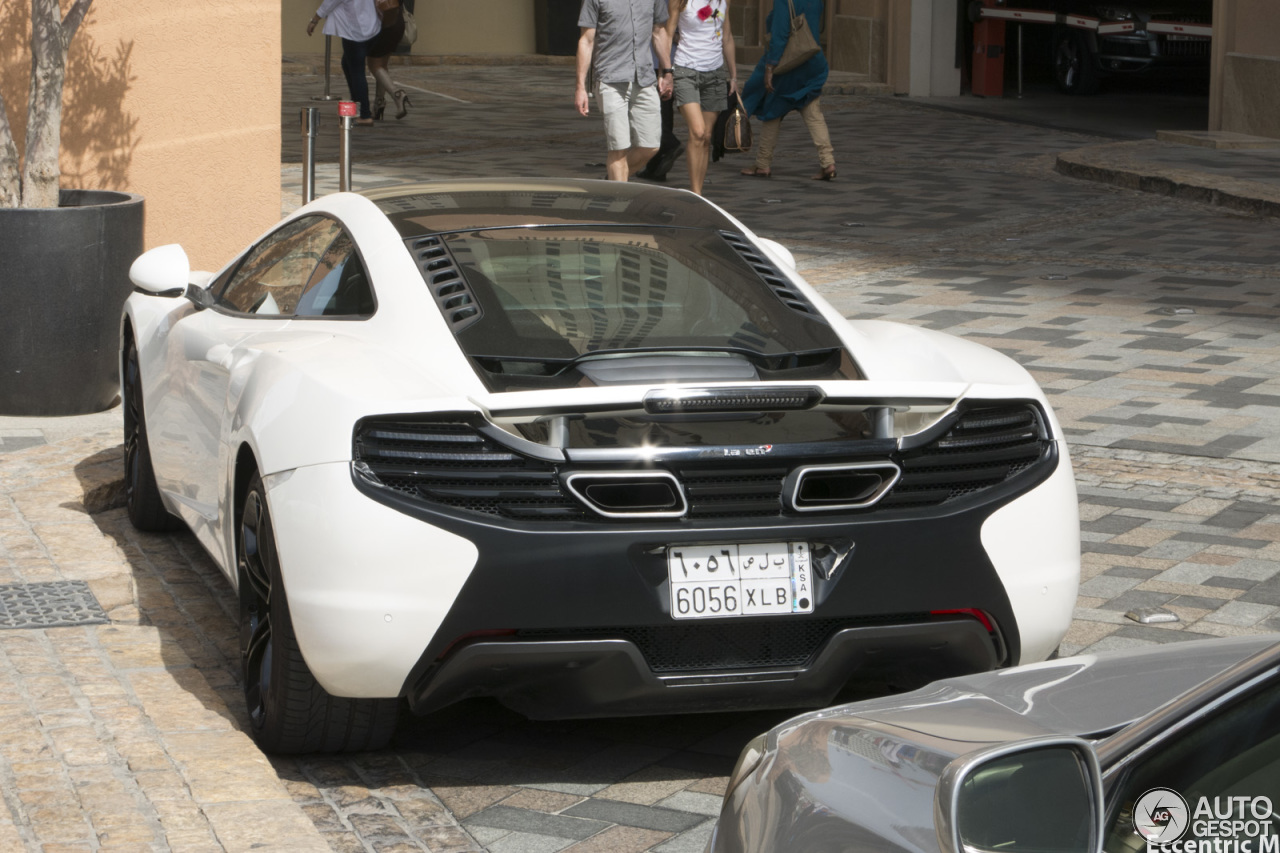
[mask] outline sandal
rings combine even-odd
[[[391,94],[397,106],[397,112],[395,118],[398,120],[403,119],[408,113],[408,109],[411,105],[408,97],[402,89],[398,89]]]
[[[816,180],[829,181],[834,180],[837,176],[836,168],[834,164],[830,166],[826,167],[819,173],[813,176],[811,180]]]
[[[754,166],[750,168],[741,170],[740,175],[762,178],[771,178],[771,170],[767,169],[761,169],[758,167]]]

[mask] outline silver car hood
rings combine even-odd
[[[845,706],[849,714],[949,741],[980,743],[1000,742],[1047,734],[1064,734],[1093,737],[1112,732],[1134,721],[1232,665],[1278,641],[1276,635],[1233,638],[1202,643],[1178,642],[1146,649],[1092,654],[940,681],[914,692]]]
[[[758,768],[727,798],[711,849],[715,853],[766,853],[779,850],[857,850],[863,853],[936,853],[938,846],[933,820],[933,799],[938,778],[953,758],[987,745],[1049,734],[1100,737],[1123,727],[1279,640],[1277,634],[1198,642],[1177,642],[1143,650],[1087,655],[940,681],[913,692],[824,709],[787,720],[768,732],[766,754]]]

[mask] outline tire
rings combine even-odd
[[[256,473],[249,485],[237,539],[242,675],[252,738],[263,750],[274,753],[347,752],[378,749],[386,745],[394,733],[399,709],[399,699],[362,699],[335,697],[327,693],[314,678],[301,653],[293,629],[278,558],[271,519],[261,479]]]
[[[124,453],[126,504],[129,519],[136,529],[149,532],[173,531],[183,528],[183,522],[167,511],[162,501],[156,482],[147,437],[141,378],[136,345],[131,335],[127,339],[122,375],[122,392],[124,416]]]
[[[1083,96],[1093,94],[1099,89],[1100,79],[1096,57],[1090,43],[1088,33],[1075,29],[1067,29],[1060,32],[1054,40],[1053,58],[1055,83],[1060,91],[1066,94]]]

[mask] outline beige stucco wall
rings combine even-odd
[[[534,0],[416,0],[414,15],[419,27],[419,38],[411,51],[418,55],[531,54],[536,50]],[[320,0],[280,0],[283,50],[288,54],[322,53],[324,43],[318,28],[314,37],[308,38],[305,31],[307,22],[320,4]],[[334,56],[339,55],[341,47],[336,41],[333,46]]]
[[[1276,96],[1280,89],[1280,5],[1273,0],[1214,0],[1214,19],[1213,69],[1211,79],[1209,129],[1280,138],[1280,112],[1276,108]]]
[[[98,1],[73,41],[65,91],[61,165],[63,188],[123,189],[146,196],[146,246],[181,242],[196,268],[213,268],[280,217],[280,55],[277,0],[221,0],[215,3],[177,4],[163,0]],[[0,85],[20,148],[25,134],[29,61],[29,3],[7,0],[0,5]]]

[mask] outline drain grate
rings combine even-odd
[[[59,581],[42,583],[0,585],[0,629],[63,627],[106,623],[110,621],[85,581]]]

